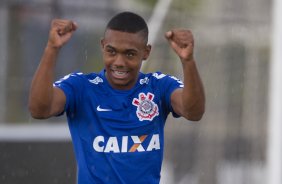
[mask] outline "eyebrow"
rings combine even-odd
[[[137,53],[139,52],[135,49],[127,49],[124,51],[122,52],[133,52]],[[110,45],[106,45],[106,48],[110,49],[117,50],[116,48]]]

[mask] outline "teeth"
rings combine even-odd
[[[114,71],[115,74],[120,76],[128,74],[126,73],[128,72],[121,71]]]

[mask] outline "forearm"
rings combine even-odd
[[[204,88],[194,60],[193,58],[191,61],[186,62],[182,62],[183,67],[184,79],[184,86],[182,96],[183,108],[184,112],[183,113],[187,119],[193,120],[197,120],[201,119],[205,110],[205,97]]]
[[[52,103],[53,93],[53,89],[54,71],[59,50],[56,48],[52,48],[54,47],[47,46],[44,51],[42,58],[35,74],[32,81],[31,86],[29,100],[29,109],[31,113],[32,116],[36,118],[44,118],[48,113],[50,110]]]

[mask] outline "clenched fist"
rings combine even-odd
[[[193,35],[191,31],[190,30],[180,29],[173,29],[173,30],[166,32],[165,36],[168,41],[169,41],[170,45],[176,53],[180,58],[182,62],[186,62],[190,61],[194,59],[193,57],[194,41]]]
[[[74,32],[77,28],[77,24],[74,22],[70,20],[59,19],[56,19],[52,20],[50,31],[49,33],[48,46],[55,48],[61,48],[71,37]]]

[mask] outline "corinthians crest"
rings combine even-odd
[[[140,121],[147,120],[148,120],[152,121],[154,117],[159,115],[159,111],[158,106],[154,103],[153,98],[154,100],[154,94],[148,92],[146,96],[144,93],[140,93],[139,95],[139,99],[135,98],[133,99],[132,104],[135,106],[137,106],[136,114]]]

